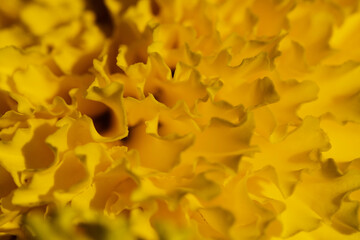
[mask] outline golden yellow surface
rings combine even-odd
[[[246,240],[359,240],[360,234],[360,2],[356,0],[0,0],[0,239],[79,240],[113,240],[121,239],[172,240],[223,239]]]

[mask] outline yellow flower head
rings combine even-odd
[[[360,13],[358,0],[133,0],[2,0],[0,4],[0,238],[52,240],[80,239],[223,239],[246,240],[360,239],[360,150],[360,80]]]

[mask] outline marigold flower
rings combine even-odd
[[[282,239],[359,239],[360,170],[358,145],[360,129],[359,100],[360,53],[357,45],[360,40],[360,14],[358,0],[299,1],[291,0],[133,0],[13,0],[0,2],[0,239],[203,239],[273,240]]]

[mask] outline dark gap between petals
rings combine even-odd
[[[128,134],[125,138],[121,139],[122,144],[124,145],[128,145],[130,141],[131,141],[134,136],[133,135],[134,132],[132,131],[138,126],[136,125],[134,126],[128,126]]]
[[[158,16],[159,15],[161,10],[159,4],[155,1],[157,0],[151,0],[151,11],[154,16]]]
[[[7,112],[7,111],[11,110],[10,106],[7,103],[7,95],[6,97],[4,93],[3,95],[0,91],[0,116],[1,116]]]
[[[157,132],[159,136],[165,136],[166,135],[164,131],[165,129],[164,128],[164,124],[163,123],[159,121],[158,124],[157,128]]]
[[[99,134],[103,134],[111,129],[112,123],[112,113],[110,109],[108,109],[106,110],[100,114],[93,117],[92,118],[95,128]]]
[[[137,54],[136,54],[134,63],[133,64],[137,63],[141,63],[146,64],[147,63],[147,59],[146,58],[144,59],[141,55]]]
[[[97,240],[102,240],[106,236],[107,232],[104,226],[100,225],[101,224],[89,223],[81,223],[77,226],[79,230],[85,233],[85,235],[86,235],[92,239]]]
[[[10,240],[14,240],[18,239],[18,236],[14,235],[11,235],[7,238],[6,239]]]
[[[163,94],[164,93],[163,89],[159,88],[158,88],[152,93],[154,97],[158,102],[162,102]]]
[[[96,23],[107,37],[109,37],[113,34],[114,26],[111,16],[104,2],[104,0],[87,0],[87,4],[90,9],[95,13],[96,17]]]
[[[174,78],[176,68],[174,67],[172,67],[170,68],[171,72],[172,78]]]

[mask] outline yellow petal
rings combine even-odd
[[[136,149],[140,152],[140,157],[141,165],[148,168],[155,169],[161,171],[167,171],[173,167],[179,162],[180,158],[180,153],[190,146],[193,140],[193,136],[189,135],[182,137],[168,137],[170,138],[156,136],[146,133],[144,124],[139,124],[131,129],[130,136],[128,140],[126,140],[126,146],[132,149]]]
[[[14,75],[14,81],[17,91],[25,96],[29,99],[34,103],[38,104],[49,100],[53,98],[58,90],[58,79],[51,73],[49,69],[42,67],[29,66],[28,70],[22,71],[17,71]]]

